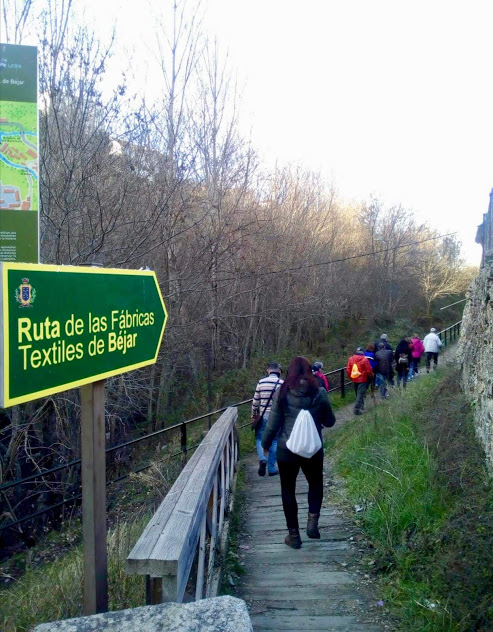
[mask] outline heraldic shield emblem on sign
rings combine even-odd
[[[31,307],[36,297],[36,291],[29,283],[29,278],[23,278],[21,285],[16,288],[15,293],[16,299],[20,304],[20,308]]]

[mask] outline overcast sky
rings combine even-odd
[[[223,50],[228,49],[242,88],[244,132],[252,132],[254,143],[267,165],[292,161],[323,173],[346,200],[360,200],[376,194],[386,205],[399,203],[443,232],[458,231],[468,261],[479,264],[481,248],[474,244],[475,231],[487,209],[493,181],[493,98],[491,32],[493,21],[493,2],[474,0],[468,2],[449,0],[302,0],[203,0],[207,31],[216,35]],[[97,22],[112,21],[117,17],[123,34],[132,42],[144,33],[149,43],[155,24],[133,0],[76,0],[80,3],[97,6]],[[160,7],[172,0],[148,0]]]
[[[252,116],[254,141],[268,159],[298,160],[333,177],[341,194],[348,198],[366,198],[373,192],[388,204],[400,203],[443,231],[458,230],[469,261],[479,264],[480,248],[474,244],[476,228],[487,209],[493,181],[493,99],[491,29],[493,21],[493,3],[486,1],[461,2],[434,0],[406,2],[398,0],[306,0],[299,2],[284,0],[209,0],[209,21],[230,49],[233,60],[246,80],[243,103]]]

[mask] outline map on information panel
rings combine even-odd
[[[29,211],[38,211],[38,161],[37,138],[37,104],[5,101],[2,104],[2,116],[0,120],[0,159],[2,163],[0,189],[0,209],[6,210]]]
[[[33,47],[0,43],[0,261],[37,263],[39,259],[39,155],[37,91],[37,50]]]

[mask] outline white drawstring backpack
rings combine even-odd
[[[310,458],[320,450],[322,443],[313,418],[309,410],[301,409],[297,416],[290,436],[285,446],[292,452],[298,455],[306,458]]]

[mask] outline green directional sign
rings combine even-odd
[[[1,364],[0,371],[0,406],[5,407],[25,402],[145,366],[156,361],[167,319],[167,313],[154,272],[95,268],[12,263],[0,263],[0,324],[1,328],[0,345]]]

